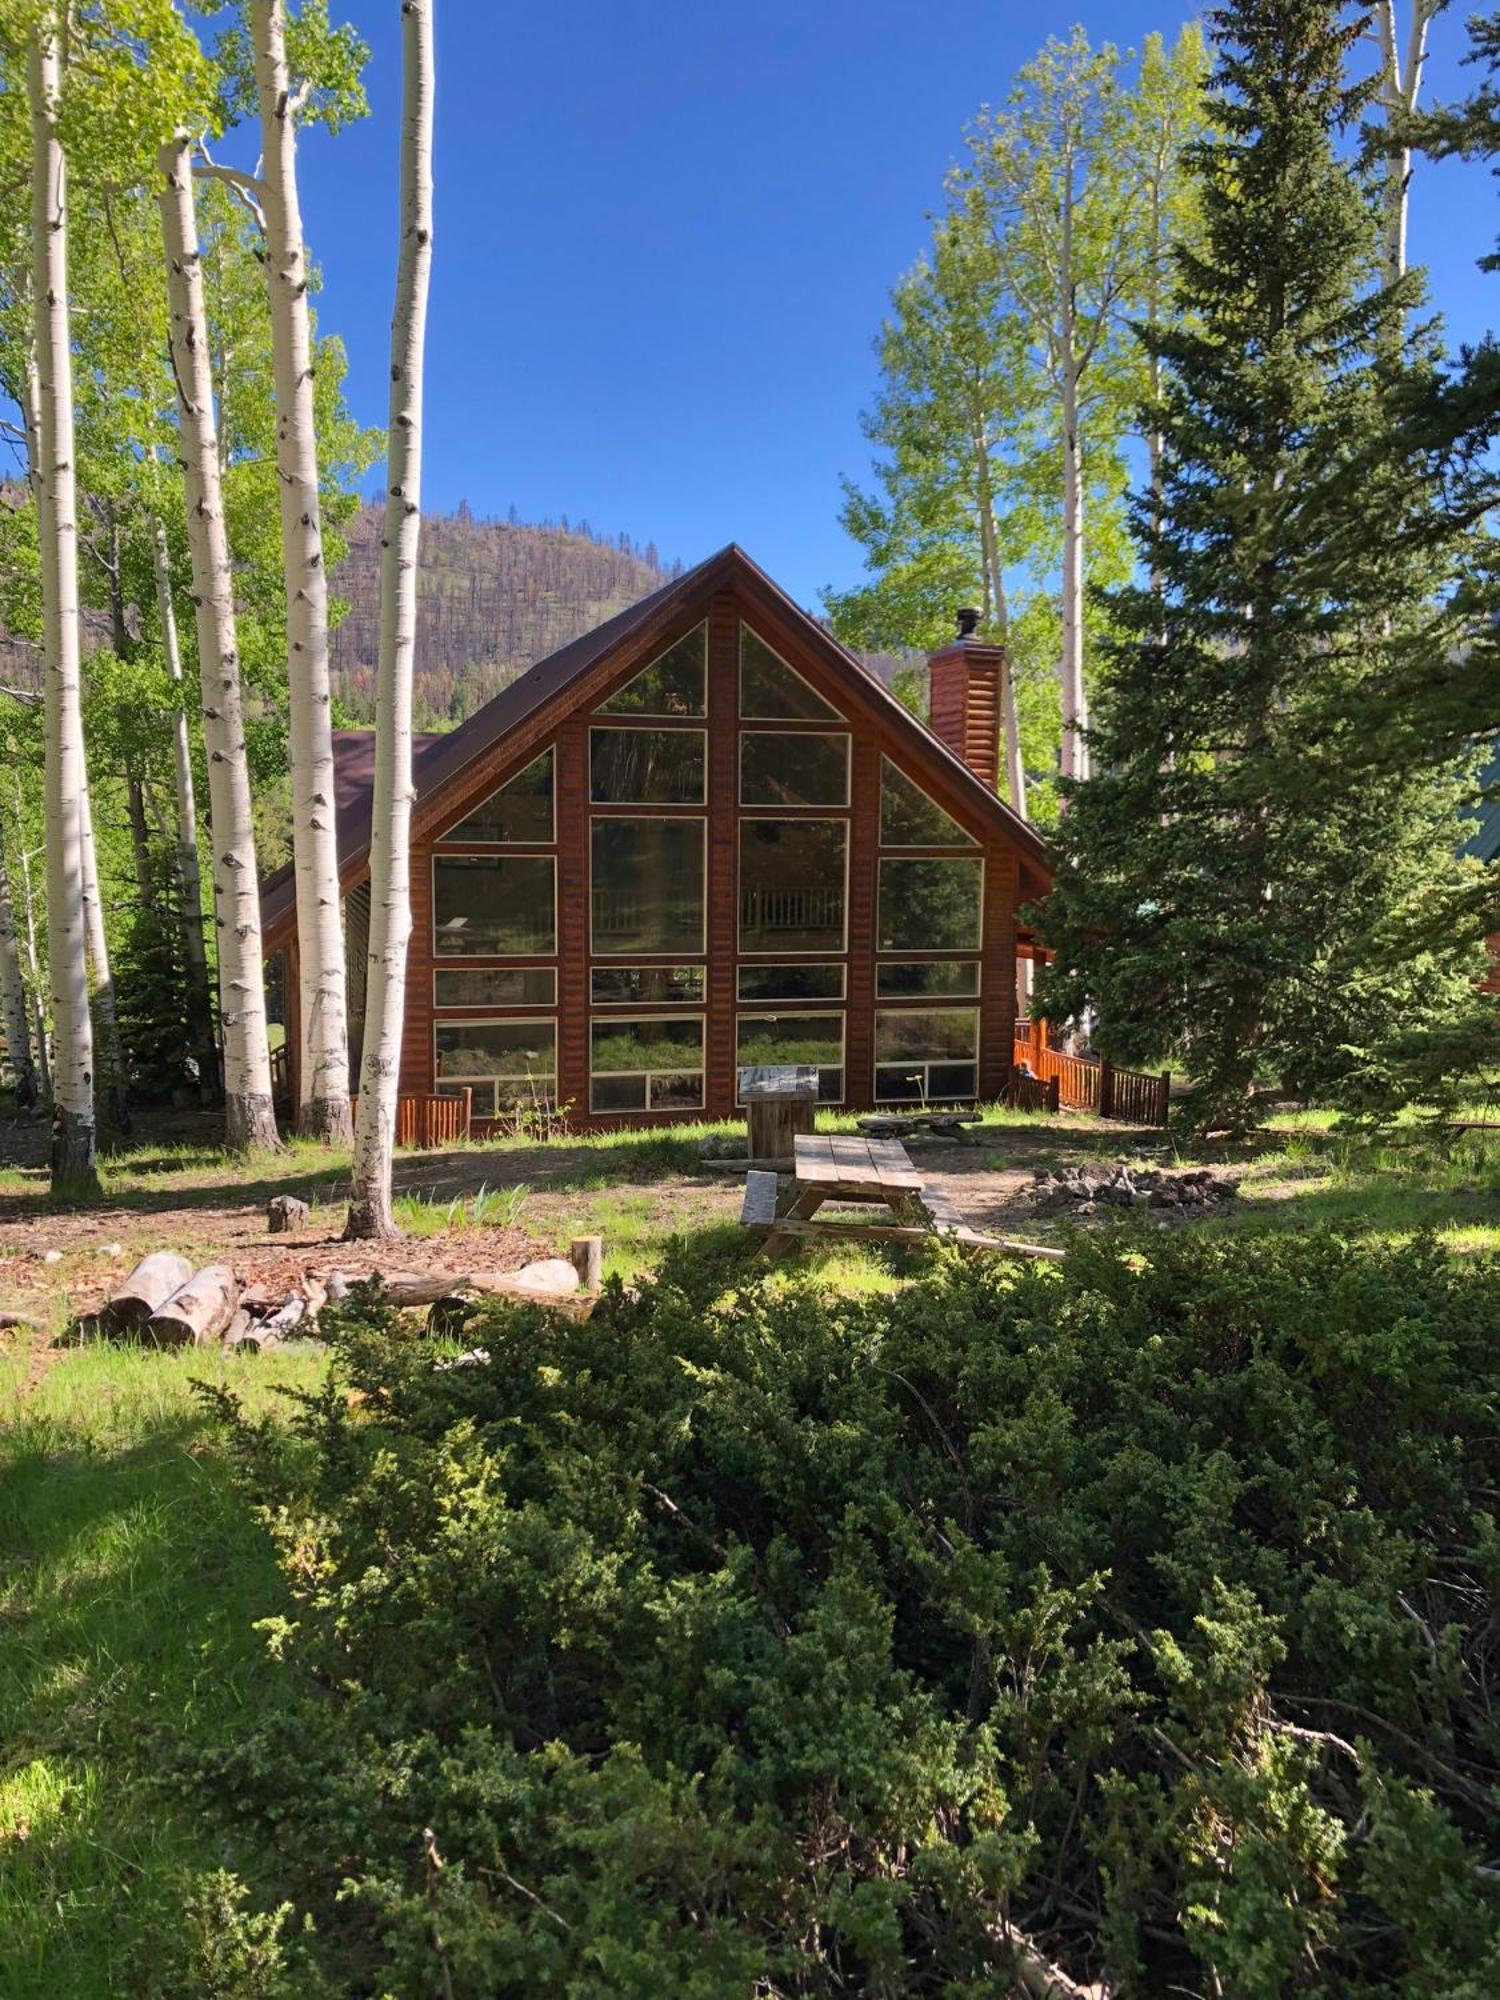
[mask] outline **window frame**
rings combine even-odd
[[[677,961],[658,965],[641,962],[634,964],[617,964],[613,961],[591,962],[589,969],[589,1010],[623,1008],[688,1007],[706,1007],[707,964]],[[696,999],[678,998],[662,1000],[599,998],[594,989],[595,974],[616,973],[636,974],[652,972],[677,973],[688,972],[697,974],[702,988]]]
[[[877,845],[880,852],[900,856],[973,854],[984,850],[982,841],[964,829],[961,822],[916,778],[882,749],[877,790]],[[924,840],[918,841],[887,839],[885,831],[885,779],[887,768],[893,771],[954,826],[958,838],[951,840]]]
[[[735,971],[735,1009],[791,1005],[814,1006],[824,1003],[843,1004],[847,1002],[848,986],[848,965],[845,959],[797,959],[794,954],[779,960],[753,956],[737,956]],[[770,995],[744,996],[740,989],[741,977],[747,972],[817,970],[825,967],[839,974],[838,992],[824,995]]]
[[[598,703],[593,713],[607,717],[606,726],[623,715],[642,722],[661,722],[687,725],[706,724],[709,710],[709,620],[705,617],[654,652],[651,658],[635,669]],[[702,707],[685,715],[663,715],[646,711],[611,711],[607,705],[684,641],[699,632],[703,633],[703,684]]]
[[[848,728],[807,728],[800,726],[775,729],[743,726],[737,730],[736,768],[737,784],[736,804],[739,809],[778,816],[804,812],[810,816],[825,816],[831,812],[848,812],[852,797],[852,731]],[[747,742],[753,737],[781,740],[805,737],[823,743],[840,736],[844,741],[842,797],[833,800],[793,803],[771,800],[748,800],[745,795],[744,759]]]
[[[809,961],[830,960],[848,955],[850,921],[849,898],[853,837],[852,816],[824,811],[808,811],[794,818],[779,810],[747,813],[736,808],[736,852],[734,940],[734,960],[778,961],[804,958]],[[779,821],[799,827],[823,822],[843,828],[843,863],[841,897],[841,939],[836,947],[824,944],[797,950],[782,946],[759,951],[747,948],[742,942],[742,897],[745,827]]]
[[[494,1095],[495,1088],[503,1079],[493,1074],[479,1077],[441,1074],[438,1034],[447,1029],[489,1027],[538,1027],[550,1030],[552,1041],[552,1062],[549,1088],[544,1101],[555,1106],[558,1100],[558,1061],[561,1036],[558,1013],[554,1012],[542,1014],[522,1014],[499,1017],[485,1015],[432,1022],[433,1094],[441,1096],[454,1094],[443,1089],[444,1084],[475,1090],[489,1088],[491,1109],[482,1113],[476,1104],[471,1112],[475,1118],[497,1119],[503,1112]]]
[[[494,965],[474,964],[470,958],[459,963],[451,958],[431,966],[433,1013],[461,1015],[472,1013],[474,1009],[504,1010],[513,1005],[520,1013],[540,1008],[555,1012],[558,1006],[558,968],[556,964],[531,959]],[[443,1001],[438,999],[438,982],[440,978],[461,973],[516,973],[523,977],[543,974],[550,980],[552,993],[551,1001],[519,1001],[512,1003],[491,1000],[473,1001]]]
[[[978,1102],[980,1093],[980,1059],[983,1017],[981,1004],[977,1001],[954,1006],[938,1003],[927,1005],[873,1007],[871,1016],[872,1100],[877,1104]],[[904,1064],[909,1073],[922,1072],[921,1095],[917,1098],[887,1098],[880,1095],[880,1071],[903,1066],[895,1059],[881,1059],[878,1050],[881,1016],[893,1014],[911,1018],[943,1013],[959,1013],[969,1015],[973,1022],[973,1057],[947,1056],[916,1058]],[[933,1098],[928,1088],[931,1069],[970,1064],[974,1073],[974,1090],[970,1093],[945,1093]]]
[[[791,1003],[790,1010],[787,1005],[762,1008],[755,1005],[736,1005],[734,1016],[734,1106],[742,1109],[746,1102],[740,1094],[740,1073],[743,1068],[753,1066],[742,1061],[740,1051],[740,1033],[743,1022],[758,1020],[830,1020],[838,1023],[839,1060],[837,1064],[821,1063],[807,1065],[820,1071],[820,1093],[816,1103],[826,1107],[842,1106],[848,1099],[848,1015],[847,1002],[820,1009],[812,1005]],[[835,1067],[839,1070],[840,1088],[837,1097],[824,1097],[821,1093],[821,1071]]]
[[[738,639],[736,655],[736,716],[740,723],[771,723],[804,725],[812,729],[852,728],[849,719],[803,674],[796,668],[757,630],[742,616],[738,621]],[[744,636],[747,632],[767,649],[780,665],[808,690],[813,699],[830,712],[825,716],[766,716],[753,713],[745,705],[744,680]]]
[[[905,1003],[979,1003],[983,997],[983,961],[979,953],[951,952],[935,952],[929,956],[916,952],[876,956],[874,979],[874,998],[877,1004],[884,1002],[889,1007],[899,1008]],[[924,965],[959,965],[973,973],[973,990],[953,993],[928,992],[903,994],[882,991],[881,980],[885,972],[907,967]]]
[[[558,858],[555,852],[535,852],[506,847],[491,847],[478,852],[439,852],[435,846],[430,854],[430,927],[433,963],[457,961],[470,962],[476,959],[496,959],[506,963],[557,960],[559,940]],[[552,942],[548,948],[527,952],[492,950],[457,953],[442,950],[437,914],[436,873],[440,864],[509,860],[530,860],[547,863],[551,871]]]
[[[447,848],[460,853],[470,850],[512,852],[556,846],[558,834],[558,747],[555,741],[548,744],[522,764],[505,779],[491,786],[479,802],[450,827],[432,837],[431,845],[434,851]],[[493,798],[543,758],[550,758],[552,766],[552,780],[549,798],[551,831],[545,836],[531,839],[503,841],[491,837],[471,836],[459,837],[458,829]]]
[[[654,1114],[702,1111],[706,1104],[707,1046],[706,1010],[638,1015],[606,1015],[596,1019],[591,1008],[588,1025],[588,1083],[590,1116],[637,1117]],[[664,1070],[637,1069],[597,1071],[594,1061],[594,1036],[597,1029],[614,1030],[639,1023],[646,1027],[658,1027],[677,1020],[696,1022],[699,1030],[700,1061],[695,1071],[682,1066]],[[595,1077],[641,1077],[644,1081],[645,1104],[638,1108],[599,1108],[594,1101]],[[695,1074],[700,1082],[696,1104],[654,1107],[651,1102],[652,1077]]]
[[[586,895],[587,895],[589,960],[638,962],[653,959],[671,963],[707,957],[709,918],[708,847],[708,814],[701,808],[682,808],[664,812],[661,808],[651,807],[623,813],[602,809],[591,810],[588,815]],[[635,946],[616,951],[601,950],[594,936],[595,914],[594,847],[595,829],[601,822],[614,819],[636,824],[658,819],[667,824],[698,826],[702,845],[701,871],[701,922],[697,949],[669,947],[659,951],[647,951]]]
[[[586,764],[588,803],[590,809],[623,807],[638,809],[652,816],[668,811],[699,812],[708,805],[709,731],[706,723],[696,721],[668,723],[642,718],[628,720],[623,724],[616,718],[606,721],[591,720],[589,724]],[[700,795],[694,799],[652,800],[648,799],[599,799],[593,794],[593,752],[595,735],[603,733],[624,734],[635,733],[695,735],[700,739]]]
[[[887,946],[882,940],[882,907],[884,871],[888,863],[907,867],[913,863],[957,863],[978,869],[978,893],[976,911],[976,933],[972,943],[963,945],[933,945],[927,949],[932,957],[947,958],[982,956],[984,948],[984,920],[987,879],[987,856],[982,848],[881,852],[877,855],[874,921],[874,939],[877,958],[896,960],[910,959],[923,955],[923,948],[896,944]]]

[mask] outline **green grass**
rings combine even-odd
[[[29,1356],[10,1354],[0,1386],[0,1714],[6,1718],[0,1774],[0,1991],[7,2000],[77,2000],[151,1989],[126,1982],[124,1938],[141,1942],[170,1917],[187,1876],[227,1861],[255,1878],[256,1856],[230,1856],[154,1782],[163,1730],[183,1742],[214,1740],[255,1708],[264,1650],[252,1623],[280,1603],[280,1585],[264,1536],[236,1493],[193,1405],[191,1376],[232,1382],[255,1408],[270,1405],[278,1384],[312,1385],[326,1365],[317,1350],[285,1352],[253,1366],[213,1356],[92,1348],[66,1355],[19,1406],[16,1396]]]

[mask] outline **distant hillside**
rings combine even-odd
[[[419,592],[415,703],[417,727],[443,727],[463,719],[530,665],[679,574],[682,565],[662,565],[653,544],[641,549],[625,535],[612,542],[596,538],[587,527],[476,519],[463,504],[454,515],[428,514],[423,519]],[[351,605],[331,644],[336,688],[348,712],[359,721],[372,720],[378,640],[381,509],[366,505],[345,528],[350,553],[332,574],[332,588]]]

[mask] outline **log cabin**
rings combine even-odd
[[[457,729],[416,740],[411,912],[401,1093],[471,1097],[476,1132],[545,1100],[581,1131],[734,1115],[740,1067],[782,1062],[816,1065],[822,1102],[857,1110],[919,1102],[957,1104],[997,1095],[1011,1064],[1018,958],[1035,950],[1023,913],[1051,884],[1045,843],[997,795],[1002,653],[968,631],[932,657],[929,728],[733,544],[530,668]],[[339,850],[351,973],[351,1073],[357,1076],[368,927],[372,732],[337,732]],[[298,1040],[295,911],[290,867],[262,885],[264,936],[293,1063]]]

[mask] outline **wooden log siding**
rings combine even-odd
[[[704,1022],[704,1104],[697,1116],[736,1117],[737,1021],[746,1014],[843,1018],[844,1106],[866,1111],[874,1106],[874,1015],[878,1007],[942,1011],[956,1003],[942,997],[876,1000],[876,957],[895,960],[965,956],[935,949],[876,953],[881,759],[888,756],[973,838],[984,864],[978,1081],[980,1098],[997,1098],[1008,1084],[1015,1022],[1015,917],[1018,904],[1039,894],[1034,859],[1023,890],[1020,852],[1005,827],[958,781],[942,750],[915,747],[902,717],[887,719],[882,701],[862,695],[857,673],[829,662],[821,635],[798,629],[789,610],[751,578],[719,589],[642,628],[418,802],[413,821],[412,914],[400,1085],[403,1097],[434,1096],[435,1024],[544,1018],[556,1021],[558,1097],[578,1130],[680,1121],[682,1111],[590,1113],[589,1062],[591,1023],[692,1015]],[[490,954],[434,959],[432,861],[440,838],[550,745],[555,749],[556,952],[523,961]],[[839,820],[849,828],[844,951],[787,952],[786,962],[845,964],[845,996],[833,1000],[738,1003],[737,967],[781,962],[773,951],[740,959],[739,829],[742,817]],[[699,806],[591,805],[588,732],[591,722],[630,727],[631,717],[597,717],[599,704],[707,619],[707,802]],[[616,818],[642,814],[706,822],[705,951],[626,955],[594,952],[590,926],[590,821],[597,814]],[[741,731],[818,731],[819,722],[739,719],[739,633],[742,619],[836,712],[826,730],[851,737],[849,804],[782,809],[738,805]],[[557,1005],[434,1007],[434,963],[475,970],[523,964],[557,971]],[[590,975],[595,965],[703,965],[707,984],[703,1000],[591,1006]],[[790,926],[828,916],[833,890],[813,883],[775,891],[776,908],[754,912]],[[363,876],[362,862],[346,870],[345,892]],[[288,995],[295,995],[295,965],[288,962]],[[524,852],[552,851],[546,843],[525,843]]]

